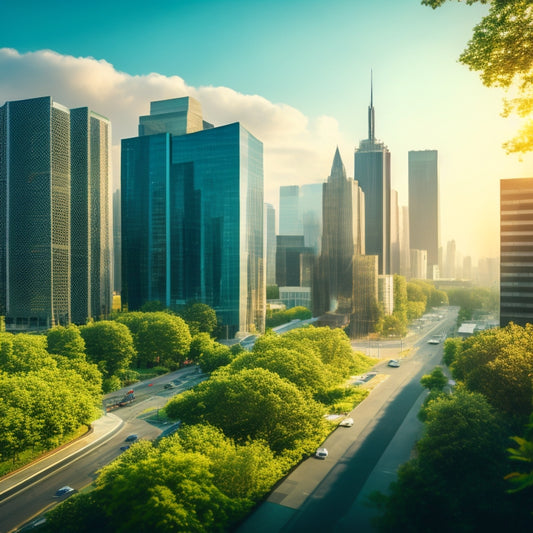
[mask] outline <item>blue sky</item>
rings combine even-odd
[[[498,255],[499,178],[533,175],[533,159],[505,155],[500,146],[517,129],[518,123],[500,117],[502,92],[482,87],[478,76],[456,61],[487,7],[450,2],[436,10],[420,5],[419,0],[286,0],[104,1],[68,5],[54,0],[46,2],[7,2],[2,8],[3,26],[0,41],[0,102],[52,93],[53,98],[69,107],[87,105],[112,119],[115,148],[123,137],[136,135],[137,116],[148,112],[149,99],[193,94],[201,100],[206,120],[219,124],[239,120],[265,144],[265,198],[276,205],[279,185],[324,181],[328,176],[335,148],[338,144],[349,175],[353,175],[353,148],[365,137],[371,68],[374,74],[374,98],[377,136],[387,144],[392,152],[393,187],[399,191],[401,204],[407,203],[407,150],[438,149],[440,161],[442,242],[455,238],[460,252],[476,257]]]

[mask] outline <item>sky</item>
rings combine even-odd
[[[264,144],[265,201],[278,208],[280,186],[324,182],[329,174],[337,145],[349,176],[353,176],[353,153],[360,140],[367,137],[367,111],[370,100],[370,74],[372,70],[377,139],[384,141],[391,153],[393,188],[399,191],[400,205],[407,205],[407,156],[409,150],[437,149],[439,158],[441,245],[454,238],[459,254],[476,258],[499,256],[499,179],[533,176],[533,156],[506,155],[501,146],[521,125],[515,118],[501,118],[503,91],[482,86],[479,75],[457,61],[475,26],[487,11],[486,5],[468,6],[452,1],[435,10],[421,5],[419,0],[150,0],[94,0],[90,3],[65,4],[63,0],[7,2],[2,7],[2,31],[0,35],[0,106],[6,101],[49,95],[56,101],[71,108],[86,106],[112,120],[114,180],[119,183],[121,138],[137,136],[138,116],[149,114],[149,101],[190,95],[201,101],[205,120],[218,125],[239,121]]]

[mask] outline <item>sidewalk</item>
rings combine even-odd
[[[117,431],[123,424],[123,420],[114,414],[108,413],[92,423],[91,430],[83,436],[48,453],[40,458],[25,466],[0,478],[0,501],[4,500],[22,488],[35,482],[39,477],[60,466],[69,460],[81,454],[89,448],[95,447],[109,436]]]

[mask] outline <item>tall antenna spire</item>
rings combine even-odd
[[[375,142],[375,119],[373,103],[373,73],[371,68],[371,98],[370,105],[368,109],[368,138],[371,142]]]

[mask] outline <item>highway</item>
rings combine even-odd
[[[121,396],[121,393],[133,388],[136,396],[135,402],[125,407],[114,410],[113,414],[121,418],[123,423],[119,429],[94,447],[90,447],[87,451],[55,469],[51,473],[39,476],[33,484],[24,487],[0,501],[0,533],[7,533],[15,530],[58,503],[54,495],[58,488],[67,485],[79,490],[93,482],[99,470],[112,461],[121,453],[120,448],[128,434],[137,433],[140,439],[152,440],[159,436],[164,428],[153,425],[143,419],[147,413],[164,406],[172,396],[190,388],[207,377],[202,374],[198,374],[195,366],[156,378],[150,381],[139,383],[106,396]],[[164,384],[174,381],[178,385],[171,389],[164,389]]]
[[[421,434],[422,424],[415,418],[425,393],[418,380],[441,362],[443,344],[431,345],[426,342],[435,334],[453,330],[458,309],[449,309],[440,320],[433,321],[401,343],[404,356],[399,369],[386,366],[389,359],[398,357],[401,344],[397,341],[383,342],[380,350],[383,360],[373,369],[379,373],[375,379],[382,380],[365,400],[350,413],[355,422],[351,428],[338,427],[323,443],[329,453],[327,459],[321,460],[311,457],[304,461],[272,491],[265,502],[237,529],[238,533],[311,532],[371,532],[370,521],[373,511],[364,505],[368,489],[386,491],[389,483],[395,479],[396,470],[399,465],[409,459],[412,447]]]

